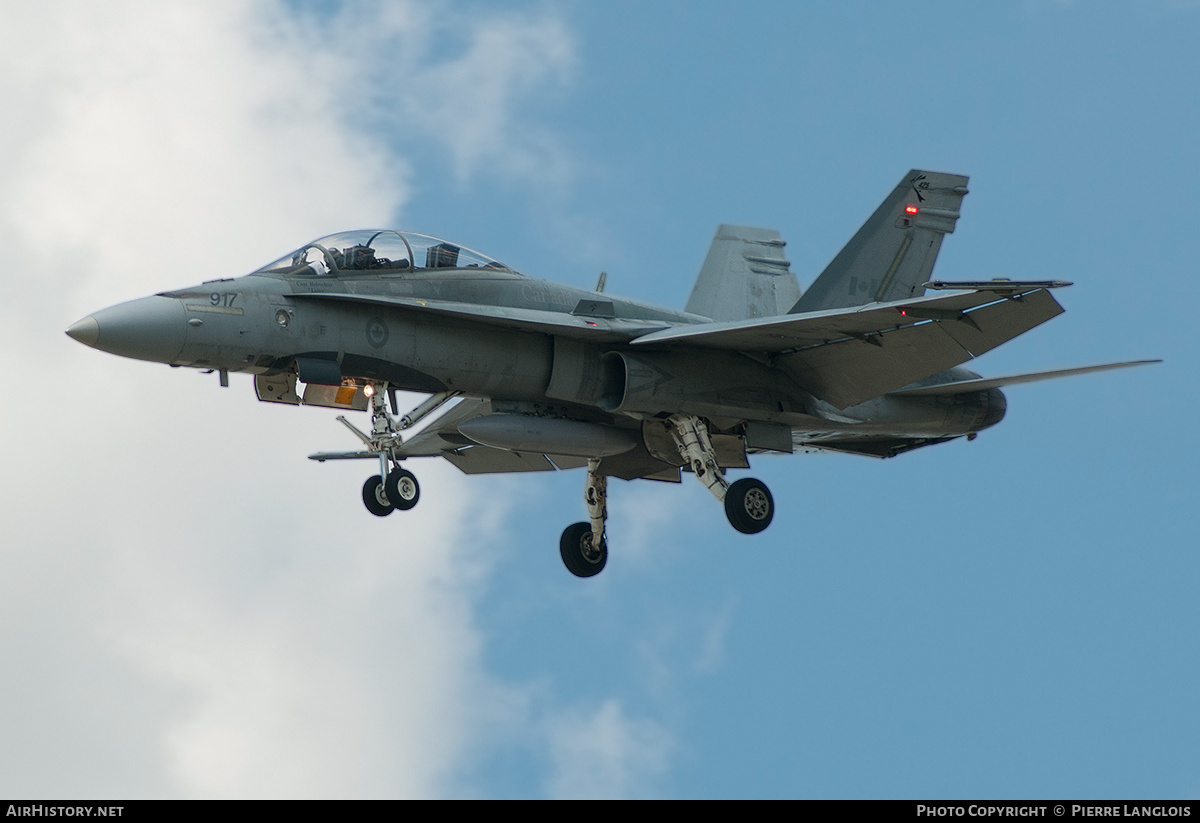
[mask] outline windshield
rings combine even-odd
[[[382,274],[410,272],[416,269],[463,269],[484,268],[511,272],[508,267],[479,253],[430,236],[391,230],[360,230],[334,234],[309,243],[297,250],[259,269],[256,273],[273,273],[299,275],[335,276],[341,273],[363,273],[370,272]]]

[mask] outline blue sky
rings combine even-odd
[[[1200,789],[1196,472],[1197,355],[1190,331],[1196,290],[1200,4],[1030,1],[992,7],[955,3],[547,3],[114,5],[103,13],[62,2],[43,15],[5,10],[18,49],[4,56],[0,96],[28,127],[0,129],[9,202],[0,218],[27,275],[10,268],[0,341],[26,365],[0,415],[4,451],[2,687],[17,710],[0,722],[0,793],[49,796],[826,797],[1196,797]],[[537,277],[589,288],[604,269],[610,293],[682,307],[718,223],[777,228],[805,287],[910,167],[970,174],[971,195],[938,260],[939,277],[1065,279],[1064,315],[985,356],[972,367],[988,376],[1160,356],[1160,366],[1010,388],[1008,418],[981,436],[884,461],[823,453],[755,461],[780,509],[768,532],[740,537],[700,484],[613,483],[608,569],[592,581],[570,577],[554,550],[562,527],[583,517],[581,473],[464,478],[450,467],[421,462],[422,504],[403,518],[371,519],[358,502],[363,466],[309,463],[306,453],[349,445],[330,414],[256,404],[246,378],[221,391],[213,378],[110,357],[73,344],[61,330],[93,309],[151,292],[245,272],[314,236],[369,225],[393,225],[451,238]]]

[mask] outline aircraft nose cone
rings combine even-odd
[[[66,334],[77,341],[91,347],[95,347],[97,343],[99,335],[99,327],[95,318],[89,315],[75,323],[66,330]]]
[[[174,298],[154,296],[131,301],[99,311],[82,319],[67,329],[67,334],[75,340],[97,349],[126,357],[157,362],[171,363],[179,354],[185,342],[186,330],[186,316],[182,303]]]

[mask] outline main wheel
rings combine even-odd
[[[560,552],[563,562],[571,573],[579,577],[590,577],[596,575],[605,567],[607,559],[607,550],[606,541],[602,538],[599,547],[594,546],[591,524],[587,522],[579,522],[568,527],[564,531],[560,540]]]
[[[740,532],[750,534],[761,532],[772,522],[774,510],[773,499],[766,485],[754,478],[743,478],[730,485],[725,498],[725,508],[728,520],[733,527]]]
[[[394,508],[388,497],[384,488],[384,482],[380,476],[376,475],[368,478],[363,487],[362,494],[365,506],[372,514],[381,517],[391,514]]]
[[[415,476],[406,470],[393,468],[389,473],[385,485],[386,497],[397,510],[408,510],[415,506],[419,499],[420,490]]]

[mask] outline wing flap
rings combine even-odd
[[[805,390],[841,409],[857,404],[957,365],[971,358],[937,323],[902,329],[885,335],[882,345],[854,340],[809,349],[780,358],[779,363]]]
[[[1048,290],[1038,290],[1031,293],[985,306],[948,321],[939,321],[937,325],[974,358],[1064,312]]]
[[[469,474],[527,472],[532,471],[554,471],[555,467],[544,454],[517,452],[485,446],[473,445],[443,454],[446,459],[462,472]]]

